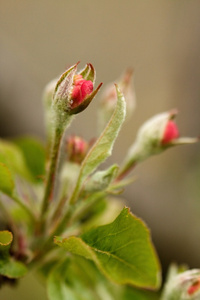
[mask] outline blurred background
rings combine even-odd
[[[30,134],[44,138],[43,108],[41,98],[44,86],[52,79],[56,77],[68,66],[81,60],[81,68],[89,61],[95,66],[97,73],[97,83],[115,81],[127,67],[133,67],[135,71],[134,81],[137,100],[137,107],[131,120],[124,125],[120,136],[116,144],[112,158],[113,162],[121,162],[128,148],[134,140],[137,130],[144,121],[156,114],[174,108],[179,110],[177,121],[181,134],[187,136],[198,136],[200,132],[200,24],[200,0],[137,0],[100,0],[70,1],[64,0],[16,1],[12,0],[0,1],[0,137],[9,138],[24,134]],[[199,249],[200,245],[200,168],[199,145],[177,147],[150,159],[137,167],[134,172],[138,180],[124,192],[124,196],[133,213],[142,218],[151,229],[153,240],[165,272],[170,262],[186,263],[191,267],[200,267]],[[96,112],[98,108],[98,99],[96,99],[85,112],[80,115],[70,129],[71,133],[82,135],[89,139],[96,135]],[[26,299],[24,287],[32,290],[27,299],[45,299],[45,292],[34,278],[31,282],[27,277],[16,289],[10,290],[6,287],[0,293],[2,299]]]

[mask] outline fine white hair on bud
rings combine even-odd
[[[161,300],[184,300],[182,299],[189,300],[199,300],[200,298],[200,270],[198,269],[191,269],[193,270],[188,270],[170,277],[166,285],[165,286],[163,294]]]
[[[181,144],[187,144],[199,142],[197,138],[179,138],[179,132],[177,126],[173,120],[177,114],[177,110],[170,110],[172,111],[162,113],[155,116],[148,120],[142,125],[138,131],[135,142],[133,144],[130,148],[126,157],[123,164],[119,174],[119,178],[121,178],[137,163],[144,160],[149,157],[153,155],[158,154],[170,147]]]

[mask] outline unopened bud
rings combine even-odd
[[[130,169],[138,162],[143,160],[153,155],[160,153],[169,147],[181,144],[186,144],[195,143],[199,140],[196,138],[179,138],[179,132],[177,126],[173,120],[178,112],[172,111],[170,112],[166,112],[155,116],[143,124],[139,130],[136,139],[134,143],[131,147],[126,158],[119,176],[126,173]]]
[[[114,83],[109,83],[105,88],[100,99],[99,118],[99,130],[101,131],[105,126],[109,120],[115,108],[117,100],[117,96],[116,89],[114,85]],[[116,80],[118,86],[122,92],[125,98],[126,102],[127,115],[126,119],[127,119],[131,116],[134,109],[135,108],[136,98],[133,84],[132,83],[133,71],[129,69],[125,73],[120,79]]]
[[[72,162],[79,164],[82,162],[86,155],[88,150],[88,143],[83,139],[77,136],[71,136],[67,141],[67,153],[69,161]]]
[[[194,270],[189,270],[174,276],[170,278],[165,287],[164,292],[162,298],[162,300],[198,300],[200,299],[200,270],[198,269],[192,269]]]
[[[58,118],[63,118],[65,114],[71,115],[76,114],[82,111],[87,107],[94,97],[99,89],[101,84],[97,87],[97,89],[93,91],[93,86],[95,79],[95,70],[91,64],[87,64],[85,68],[81,72],[77,73],[77,69],[78,63],[77,63],[62,74],[56,85],[55,90],[53,102],[53,109],[57,111]]]
[[[170,120],[169,120],[166,125],[164,131],[161,143],[162,145],[166,145],[170,143],[174,140],[178,138],[179,136],[179,132],[177,127],[174,121]]]

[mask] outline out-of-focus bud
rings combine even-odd
[[[45,120],[45,124],[47,136],[47,148],[49,148],[51,142],[52,134],[52,105],[53,97],[55,89],[58,79],[53,79],[55,80],[50,81],[46,86],[43,93],[43,99],[42,97],[44,108]]]
[[[102,131],[109,120],[115,108],[117,100],[117,96],[116,89],[114,85],[114,83],[109,83],[105,88],[100,99],[99,116],[99,129],[100,133]],[[119,80],[116,81],[118,86],[122,92],[125,98],[126,102],[126,107],[127,111],[126,120],[131,116],[135,107],[136,101],[136,99],[134,87],[132,83],[133,71],[134,70],[128,69]]]
[[[63,119],[65,118],[65,114],[72,115],[76,114],[82,111],[87,107],[94,97],[102,84],[99,85],[96,90],[93,91],[93,87],[95,79],[95,70],[91,64],[87,64],[85,68],[81,72],[77,73],[77,69],[78,63],[77,63],[62,74],[57,83],[55,89],[53,100],[53,104],[52,106],[54,111],[56,111],[56,117]]]
[[[164,300],[199,300],[200,298],[200,270],[198,269],[192,269],[194,270],[189,270],[174,276],[170,278],[170,279],[165,286],[163,295],[161,299]]]
[[[166,112],[155,116],[143,124],[139,130],[136,139],[134,143],[129,150],[128,154],[125,160],[119,176],[122,177],[137,163],[151,156],[159,153],[172,146],[182,144],[186,144],[195,143],[199,140],[196,138],[179,138],[179,132],[177,126],[173,120],[177,113],[175,110],[170,112]]]
[[[166,145],[170,143],[174,140],[178,138],[179,136],[179,132],[177,127],[174,121],[170,120],[169,120],[166,125],[164,130],[162,139],[161,143],[162,145]]]
[[[72,162],[79,164],[81,164],[81,163],[85,157],[87,153],[89,146],[87,142],[83,139],[81,137],[75,136],[71,136],[67,141],[67,153],[69,161]]]

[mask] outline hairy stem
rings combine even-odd
[[[49,167],[46,180],[46,184],[42,205],[40,221],[39,226],[37,231],[40,232],[44,230],[45,228],[45,223],[46,215],[47,215],[50,203],[54,200],[55,193],[59,176],[59,172],[60,160],[62,149],[62,141],[67,127],[70,123],[72,120],[72,116],[65,116],[65,120],[61,122],[58,122],[58,123],[54,130],[54,137],[53,137],[51,150],[50,157]]]
[[[59,159],[59,151],[61,147],[61,142],[63,134],[63,130],[59,129],[61,128],[56,128],[53,142],[51,152],[49,170],[47,176],[46,186],[44,196],[42,205],[42,209],[41,213],[43,216],[46,212],[48,208],[50,203],[52,200],[54,196],[55,189],[57,177],[57,171]]]

